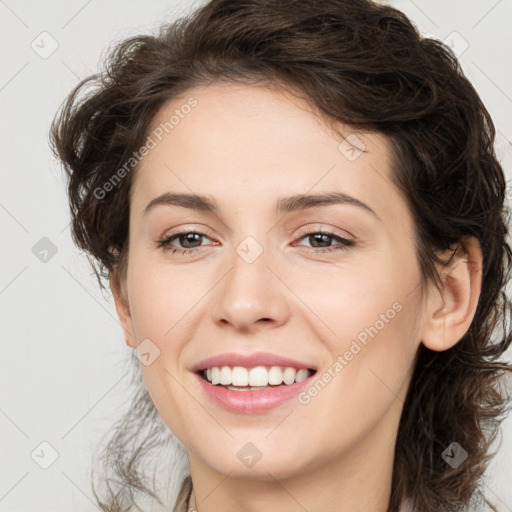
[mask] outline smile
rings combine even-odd
[[[258,366],[251,368],[247,368],[240,366],[224,366],[220,367],[214,367],[203,370],[202,375],[209,382],[214,385],[229,386],[231,388],[243,390],[255,388],[265,389],[270,385],[290,385],[296,382],[300,382],[311,376],[314,371],[302,368],[298,369],[290,367],[271,366],[273,367]]]
[[[201,389],[213,403],[230,412],[241,414],[252,414],[263,413],[278,407],[295,397],[309,385],[316,370],[310,369],[274,366],[270,367],[260,366],[249,368],[237,366],[232,367],[223,366],[207,368],[196,373]]]

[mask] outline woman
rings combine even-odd
[[[190,474],[183,481],[173,511],[337,510],[378,512],[455,510],[480,504],[479,487],[508,400],[499,385],[512,367],[500,358],[512,340],[507,315],[512,307],[504,292],[510,273],[512,253],[506,239],[505,177],[493,150],[495,131],[491,118],[451,51],[438,41],[421,36],[402,12],[364,0],[286,0],[212,0],[187,17],[162,28],[159,36],[140,36],[122,42],[108,58],[105,73],[85,79],[72,93],[52,125],[52,143],[67,172],[74,241],[92,257],[100,284],[108,279],[128,347],[135,349],[144,381],[125,420],[119,422],[104,455],[110,475],[105,498],[94,492],[103,511],[129,510],[144,493],[165,505],[150,481],[144,455],[154,448],[161,460],[169,455],[163,451],[171,431],[185,448]]]

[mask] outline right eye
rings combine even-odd
[[[158,247],[162,248],[165,251],[172,251],[173,254],[178,251],[182,254],[189,254],[194,252],[203,246],[200,242],[199,246],[191,247],[187,247],[188,245],[197,243],[198,241],[201,242],[201,237],[207,237],[207,234],[197,231],[182,231],[166,236],[158,241]],[[172,244],[177,240],[183,247],[177,247]]]

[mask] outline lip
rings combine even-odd
[[[205,369],[214,367],[231,366],[229,367],[239,366],[247,368],[252,368],[258,366],[273,366],[290,367],[298,369],[308,369],[317,370],[317,367],[283,356],[265,352],[250,353],[252,354],[232,353],[225,353],[210,357],[201,361],[191,368],[192,371],[197,373]]]
[[[193,375],[198,379],[200,387],[213,402],[222,408],[233,413],[244,414],[256,414],[265,412],[278,407],[296,396],[310,384],[312,379],[316,373],[310,376],[305,380],[288,385],[283,384],[265,390],[245,391],[236,391],[212,384],[203,378],[198,372]]]

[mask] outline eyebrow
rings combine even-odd
[[[278,199],[275,206],[275,214],[285,213],[321,206],[340,204],[347,204],[359,207],[373,214],[377,219],[381,220],[374,210],[365,203],[358,199],[341,192],[327,192],[329,193],[309,194],[299,194],[288,197]],[[218,214],[220,209],[214,199],[208,196],[195,194],[173,193],[168,192],[160,195],[151,200],[142,212],[144,216],[151,210],[158,206],[165,205],[175,206]]]

